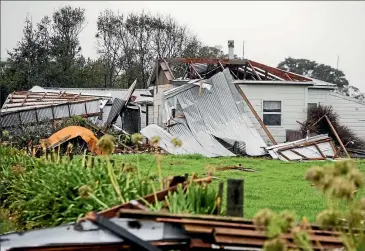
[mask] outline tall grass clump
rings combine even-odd
[[[17,215],[17,218],[23,229],[28,229],[52,226],[75,221],[80,216],[85,214],[86,212],[94,210],[98,211],[121,203],[121,196],[125,202],[152,193],[152,188],[148,179],[149,178],[137,179],[135,173],[126,171],[119,167],[112,167],[108,159],[104,157],[100,157],[101,161],[97,161],[92,168],[85,167],[82,160],[64,161],[59,163],[50,161],[43,159],[34,159],[24,155],[14,149],[0,147],[0,151],[2,155],[0,159],[0,187],[1,191],[0,195],[2,207],[8,209],[10,213]]]

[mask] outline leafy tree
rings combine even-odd
[[[77,8],[73,9],[69,5],[56,11],[53,15],[51,19],[46,15],[38,24],[34,25],[31,19],[27,17],[25,23],[22,39],[12,51],[8,51],[9,57],[6,62],[6,68],[2,65],[1,80],[2,89],[8,93],[15,90],[29,90],[33,85],[48,86],[63,86],[74,87],[83,84],[84,80],[77,74],[82,74],[85,63],[80,63],[85,61],[80,54],[81,48],[79,45],[78,37],[82,29],[82,26],[85,20],[84,15],[84,10]],[[5,102],[2,98],[1,103]]]
[[[297,59],[289,57],[283,61],[278,64],[278,68],[295,73],[324,81],[335,84],[340,88],[350,85],[348,81],[345,77],[345,75],[342,70],[335,69],[328,65],[320,64],[310,60],[306,59]]]
[[[7,66],[4,70],[3,75],[8,80],[7,85],[12,89],[22,89],[20,90],[28,89],[35,84],[46,85],[47,71],[46,69],[50,59],[49,36],[48,29],[49,25],[49,21],[46,17],[38,24],[36,30],[33,26],[32,19],[26,18],[23,32],[24,36],[18,44],[18,46],[8,53],[10,57],[7,62]]]
[[[77,69],[73,67],[80,56],[81,48],[79,44],[79,35],[83,29],[83,25],[85,21],[85,17],[84,14],[85,10],[80,8],[73,8],[70,6],[65,6],[56,11],[53,15],[52,33],[51,40],[51,52],[57,66],[58,86],[77,85],[73,76],[77,73]]]

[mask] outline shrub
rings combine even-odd
[[[311,127],[321,134],[327,134],[331,137],[338,143],[335,136],[332,131],[325,118],[321,118],[325,115],[329,118],[341,140],[345,145],[347,144],[351,147],[357,148],[361,148],[365,146],[365,142],[358,137],[357,137],[355,133],[347,127],[340,124],[338,114],[334,111],[332,106],[323,106],[319,105],[318,107],[313,107],[308,110],[308,118],[303,124],[301,130],[304,137],[308,129],[310,129],[309,127],[315,123],[320,119],[322,119],[317,124]]]

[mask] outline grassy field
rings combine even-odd
[[[239,178],[245,180],[244,213],[245,217],[250,218],[254,216],[257,211],[264,208],[268,208],[278,212],[286,209],[295,211],[299,217],[306,216],[310,221],[314,221],[317,214],[325,208],[325,201],[322,195],[307,181],[304,178],[306,170],[313,166],[320,166],[332,163],[322,161],[297,163],[293,162],[284,162],[275,160],[233,157],[227,158],[205,158],[198,156],[170,156],[163,156],[162,163],[163,176],[172,175],[179,175],[196,173],[200,176],[204,176],[207,166],[215,167],[242,164],[243,167],[255,169],[258,172],[247,172],[235,170],[216,171],[214,175],[220,179],[211,185],[218,186],[218,181],[225,181],[230,178]],[[148,170],[157,174],[154,156],[145,154],[147,155],[124,155],[114,156],[117,165],[121,165],[122,162],[136,164],[143,170]],[[357,161],[357,167],[365,174],[365,161]],[[362,190],[359,195],[365,196]]]
[[[11,194],[8,205],[0,208],[0,233],[22,228],[26,225],[40,227],[58,224],[57,222],[69,222],[80,214],[82,214],[101,206],[91,199],[77,199],[78,194],[75,189],[87,184],[92,186],[96,197],[103,200],[109,207],[120,203],[115,198],[111,182],[107,174],[107,168],[99,164],[90,169],[85,169],[78,160],[82,156],[77,156],[74,162],[53,165],[49,163],[27,157],[25,162],[21,159],[10,154],[9,158],[0,159],[3,179],[0,183],[0,188]],[[188,156],[160,155],[161,161],[162,176],[191,174],[195,173],[200,177],[204,177],[209,169],[240,164],[244,167],[256,170],[256,172],[248,172],[236,170],[215,171],[214,176],[220,178],[208,186],[217,188],[219,181],[225,181],[223,206],[225,207],[226,185],[226,180],[230,178],[239,178],[245,180],[244,214],[245,218],[252,218],[260,209],[267,208],[277,212],[285,210],[293,210],[300,217],[305,216],[313,223],[317,214],[325,208],[325,201],[323,197],[304,177],[307,170],[313,166],[321,166],[332,162],[286,162],[264,159],[236,157],[224,158],[205,158],[201,156]],[[111,156],[115,161],[115,170],[118,175],[118,182],[122,189],[131,175],[121,171],[122,163],[136,164],[144,177],[154,176],[159,178],[155,156],[150,154],[140,154],[138,155],[115,155]],[[19,179],[18,173],[20,169],[18,163],[25,167],[24,179]],[[357,161],[357,167],[365,174],[365,161]],[[29,212],[21,214],[21,218],[17,216],[16,212]],[[9,209],[13,210],[11,216],[15,213],[15,217],[10,217]],[[132,196],[134,188],[128,185]],[[364,191],[360,191],[358,196],[364,196]],[[52,199],[56,198],[59,203],[54,203]],[[42,189],[46,183],[48,189]],[[137,190],[139,185],[134,185]]]

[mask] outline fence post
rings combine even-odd
[[[227,184],[227,216],[243,217],[244,215],[244,180],[242,179],[228,179]]]

